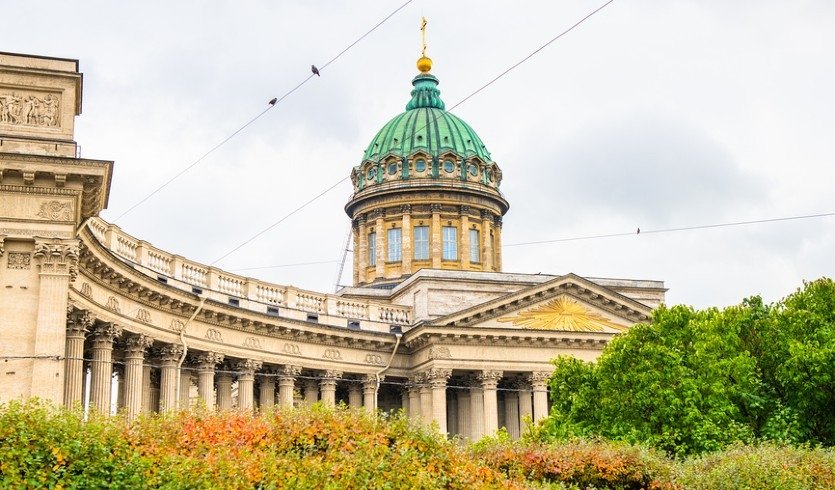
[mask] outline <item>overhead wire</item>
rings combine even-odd
[[[316,75],[313,72],[295,86],[281,96],[270,101],[267,108],[263,110],[221,141],[215,145],[189,165],[181,170],[140,200],[123,212],[113,220],[114,223],[148,200],[170,184],[175,180],[200,163],[207,157],[278,105],[283,100],[303,86]],[[414,0],[407,0],[399,6],[371,28],[329,60],[318,69],[319,73],[333,63],[353,47],[381,26],[388,20]]]

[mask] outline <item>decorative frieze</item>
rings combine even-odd
[[[120,307],[119,302],[117,298],[113,296],[110,296],[107,301],[104,307],[109,310],[118,313],[120,312]]]
[[[50,128],[60,128],[60,96],[51,93],[45,94],[24,93],[22,94],[11,91],[0,92],[0,123],[11,125]]]
[[[334,360],[342,360],[341,352],[337,349],[330,348],[325,350],[323,355],[322,357],[323,359]]]
[[[31,254],[23,252],[9,252],[7,260],[7,269],[23,270],[27,270],[31,268]]]
[[[384,366],[385,363],[381,355],[377,354],[370,353],[365,356],[365,363],[368,364],[378,366]]]
[[[444,359],[451,359],[451,353],[448,347],[438,346],[440,347],[431,347],[429,354],[429,360]]]
[[[242,345],[244,347],[256,349],[262,349],[262,345],[260,340],[256,337],[246,337]]]
[[[68,202],[63,202],[55,200],[42,202],[38,212],[34,215],[37,217],[52,221],[73,221],[72,205]]]
[[[223,342],[222,334],[218,329],[210,328],[206,330],[204,338],[208,340],[219,342]]]
[[[285,343],[282,349],[282,352],[289,355],[300,356],[301,352],[300,348],[297,344],[291,343]]]

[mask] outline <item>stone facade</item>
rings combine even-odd
[[[30,105],[25,110],[4,101],[5,117],[0,123],[0,325],[3,371],[0,375],[0,401],[36,396],[71,406],[79,403],[108,414],[121,409],[131,418],[144,411],[166,411],[199,403],[222,409],[252,410],[319,402],[330,405],[341,402],[370,410],[404,410],[414,418],[436,423],[442,431],[475,439],[503,427],[518,437],[526,420],[538,420],[548,414],[546,383],[554,356],[566,354],[593,361],[611,337],[646,319],[665,294],[662,282],[500,273],[500,254],[493,253],[490,267],[459,260],[454,266],[416,269],[405,266],[359,271],[355,286],[330,295],[246,278],[168,253],[130,235],[96,216],[106,205],[113,162],[75,158],[72,117],[80,113],[80,75],[75,61],[0,53],[0,98],[9,93]],[[499,194],[489,194],[485,201],[452,208],[437,199],[423,204],[393,193],[401,201],[378,212],[375,198],[354,197],[359,231],[410,221],[455,220],[465,229],[499,230],[502,208]],[[391,280],[389,288],[375,287],[378,279]]]

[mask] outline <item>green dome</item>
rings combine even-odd
[[[389,155],[408,156],[417,151],[424,151],[433,157],[449,151],[453,152],[464,158],[476,156],[485,162],[491,162],[490,154],[479,137],[468,124],[456,116],[444,110],[445,106],[440,97],[440,92],[437,88],[438,79],[431,74],[420,74],[413,79],[412,98],[406,106],[406,110],[385,124],[370,143],[364,154],[363,160],[378,161]]]

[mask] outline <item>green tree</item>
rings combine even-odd
[[[597,436],[653,445],[672,454],[681,455],[717,450],[733,442],[767,438],[783,442],[835,444],[835,283],[827,278],[812,282],[774,306],[764,305],[759,297],[748,298],[739,305],[721,309],[711,308],[698,311],[686,306],[660,307],[653,312],[652,323],[638,325],[609,344],[595,364],[564,357],[555,360],[556,371],[551,380],[552,412],[539,432],[548,439],[575,436]]]

